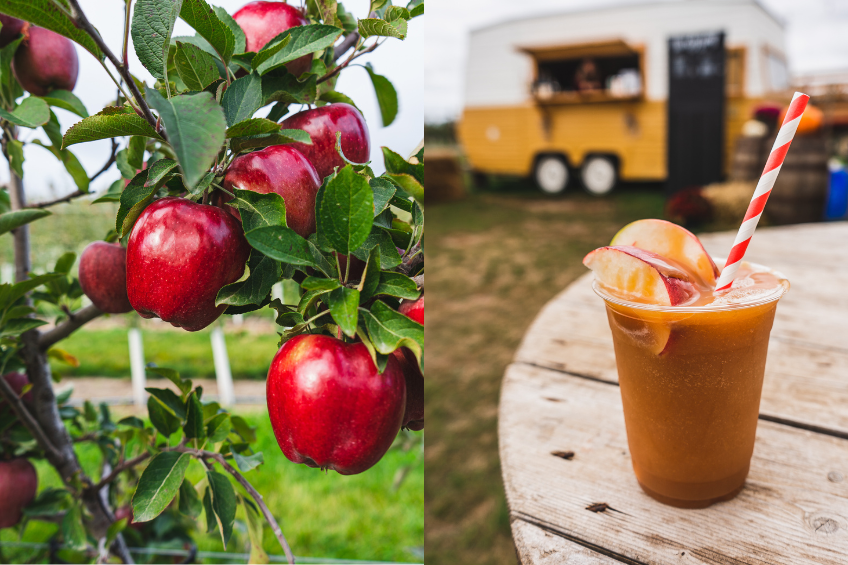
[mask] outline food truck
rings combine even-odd
[[[474,30],[470,35],[463,111],[456,130],[473,171],[478,173],[532,176],[542,191],[555,194],[577,185],[598,196],[610,192],[619,181],[665,181],[672,190],[719,181],[725,176],[735,141],[754,106],[765,100],[788,102],[788,74],[785,53],[784,24],[755,0],[691,0],[658,2],[576,11],[506,21]]]

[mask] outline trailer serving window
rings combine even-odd
[[[607,42],[560,46],[532,47],[519,48],[534,59],[536,72],[532,88],[534,97],[541,102],[577,102],[634,99],[642,97],[643,87],[642,53],[621,40]]]

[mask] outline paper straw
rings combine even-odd
[[[730,288],[758,223],[792,141],[810,97],[800,92],[795,92],[773,146],[748,208],[720,276],[716,284],[716,291],[724,290]]]

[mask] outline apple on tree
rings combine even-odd
[[[390,355],[384,372],[378,371],[366,347],[361,343],[347,344],[340,340],[326,335],[299,335],[287,341],[272,360],[267,379],[267,401],[272,428],[283,452],[290,461],[324,469],[332,469],[344,475],[361,473],[376,464],[390,447],[403,422],[406,405],[406,388],[404,376],[396,358]]]
[[[420,431],[424,429],[424,381],[422,372],[413,353],[408,348],[399,348],[392,353],[400,366],[405,379],[407,395],[403,421],[403,427],[415,431]]]
[[[7,460],[0,460],[0,529],[12,527],[18,524],[22,517],[23,509],[34,499],[37,489],[37,474],[34,467],[28,460],[21,458]]]
[[[197,331],[208,326],[224,312],[226,305],[215,306],[216,297],[221,287],[236,281],[243,275],[250,249],[239,224],[231,214],[215,206],[198,204],[182,198],[167,197],[154,202],[143,211],[136,222],[129,237],[127,251],[127,293],[131,305],[142,317],[149,318],[156,316],[188,331]]]
[[[294,143],[290,145],[299,150],[314,166],[320,178],[323,179],[333,173],[334,169],[344,167],[345,162],[336,149],[337,139],[336,133],[341,131],[341,147],[346,159],[356,163],[368,162],[370,155],[370,138],[367,125],[361,113],[353,106],[343,103],[336,103],[296,113],[281,122],[282,128],[303,130],[310,134],[312,144]]]
[[[423,325],[424,323],[424,295],[413,301],[404,300],[401,303],[398,311],[413,320]]]
[[[83,291],[96,307],[102,311],[108,313],[117,314],[129,312],[133,309],[129,301],[127,294],[126,261],[126,249],[118,243],[110,243],[99,241],[88,245],[81,255],[79,269],[79,280]]]
[[[36,96],[44,96],[57,89],[70,91],[74,89],[78,75],[79,65],[77,54],[72,42],[65,37],[47,29],[27,24],[23,29],[24,39],[16,50],[12,66],[16,78],[24,89]]]
[[[258,52],[271,40],[284,31],[297,26],[308,25],[309,21],[300,9],[283,2],[258,0],[249,3],[233,14],[233,18],[239,24],[246,37],[246,52]],[[298,76],[310,69],[312,62],[312,55],[308,54],[292,61],[285,66],[292,75]]]
[[[304,238],[316,232],[315,204],[317,195],[321,182],[315,169],[302,153],[290,145],[275,145],[236,157],[230,165],[224,178],[223,187],[231,191],[235,188],[265,194],[273,192],[282,196],[285,202],[287,226]],[[218,201],[221,205],[233,198],[227,194],[218,190]],[[240,215],[237,209],[230,206],[223,207],[240,221]]]
[[[0,24],[2,24],[2,28],[0,28],[0,48],[5,47],[19,36],[24,25],[24,22],[20,19],[0,14]]]

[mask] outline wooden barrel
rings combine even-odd
[[[749,181],[758,179],[761,174],[767,156],[766,137],[750,137],[740,136],[737,137],[732,158],[730,174],[730,180],[740,182]]]
[[[451,148],[425,148],[424,168],[426,185],[425,194],[425,200],[427,204],[457,200],[463,198],[466,192],[462,169],[460,163],[458,152]]]
[[[774,224],[786,224],[822,221],[828,188],[829,176],[827,165],[828,156],[825,137],[819,133],[808,135],[797,135],[787,154],[764,211],[767,218]],[[767,147],[771,147],[774,141],[773,137],[768,140]]]

